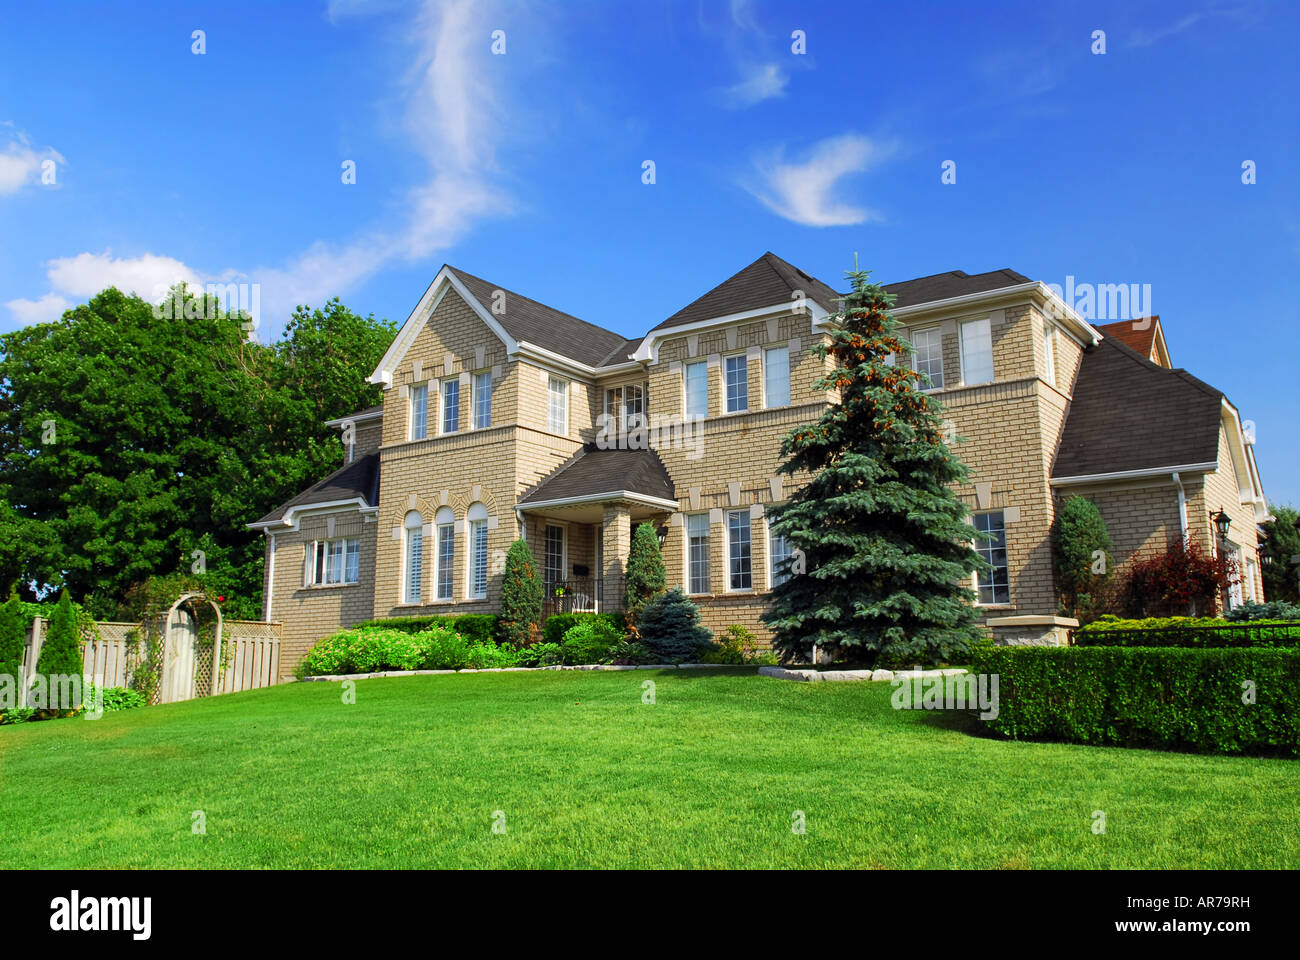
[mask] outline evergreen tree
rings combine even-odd
[[[510,547],[506,556],[498,628],[501,639],[517,646],[531,645],[538,640],[543,607],[543,587],[532,553],[524,539],[517,539]]]
[[[1053,547],[1053,554],[1057,588],[1066,612],[1072,616],[1081,605],[1086,609],[1093,607],[1098,592],[1109,581],[1112,561],[1111,555],[1112,543],[1100,511],[1093,502],[1076,494],[1070,497],[1058,512]]]
[[[16,703],[22,671],[21,664],[26,639],[26,619],[23,607],[16,591],[11,591],[9,599],[0,606],[0,689],[9,684]],[[0,711],[5,706],[0,701]]]
[[[1272,507],[1275,519],[1262,524],[1266,538],[1260,546],[1260,553],[1265,601],[1300,602],[1300,527],[1300,511],[1289,505]]]
[[[624,607],[629,623],[635,628],[642,612],[649,601],[663,592],[666,586],[666,571],[655,528],[649,523],[641,523],[634,530],[626,567]]]
[[[711,631],[700,623],[698,606],[687,597],[679,586],[658,594],[645,605],[637,625],[641,643],[659,659],[665,662],[688,660],[699,655],[712,644]]]
[[[73,607],[70,595],[64,590],[51,616],[39,655],[36,668],[36,674],[43,692],[43,702],[32,704],[50,710],[64,709],[78,705],[53,702],[58,691],[66,688],[66,681],[58,678],[83,677],[83,658],[76,612]]]
[[[897,662],[950,660],[963,654],[981,635],[971,591],[963,586],[984,564],[971,545],[977,535],[966,519],[967,510],[951,488],[969,479],[969,471],[944,442],[938,402],[922,391],[921,377],[904,362],[886,362],[891,356],[905,361],[911,346],[895,334],[897,325],[888,313],[894,298],[856,269],[847,274],[853,283],[820,354],[834,365],[814,387],[839,394],[814,425],[795,428],[782,442],[780,472],[811,478],[787,503],[768,510],[773,532],[784,537],[795,552],[794,575],[775,588],[763,619],[774,631],[774,644],[787,658],[808,659],[814,644],[836,655],[850,654],[868,661],[880,657]]]

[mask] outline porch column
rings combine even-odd
[[[621,504],[609,504],[604,507],[602,534],[602,555],[604,567],[600,574],[603,581],[604,610],[616,610],[622,608],[624,575],[631,542],[631,526],[628,506]]]

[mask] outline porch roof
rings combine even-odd
[[[673,483],[661,460],[653,450],[602,449],[593,444],[588,444],[519,500],[518,505],[521,509],[559,503],[577,503],[603,500],[634,499],[660,501],[675,508],[676,500]]]

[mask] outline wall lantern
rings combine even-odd
[[[1223,541],[1227,540],[1230,523],[1230,519],[1220,506],[1220,510],[1216,513],[1210,512],[1210,518],[1216,529],[1219,539]]]
[[[663,548],[668,534],[668,530],[667,526],[660,525],[657,529],[658,542],[661,549]]]

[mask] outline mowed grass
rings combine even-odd
[[[1300,766],[1295,761],[1000,741],[972,735],[954,717],[892,710],[888,683],[791,683],[737,670],[509,673],[384,679],[358,682],[355,706],[342,703],[340,684],[305,683],[82,720],[0,726],[0,867],[195,867],[717,867],[1294,868],[1300,865]],[[204,811],[206,835],[192,833],[194,811]],[[654,680],[656,704],[642,703],[645,680]],[[1093,833],[1093,812],[1105,812],[1105,834]],[[806,833],[791,830],[795,810],[806,817]],[[504,833],[492,832],[495,811],[504,814]]]

